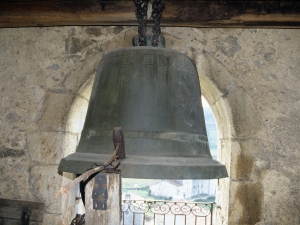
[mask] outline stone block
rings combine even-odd
[[[256,108],[255,104],[253,100],[244,90],[240,88],[240,89],[237,90],[228,94],[227,100],[228,100],[231,107],[231,111],[233,123],[234,128],[236,137],[249,137],[253,136],[259,132],[262,126],[262,120],[260,114]]]
[[[15,78],[14,79],[15,75],[11,75],[11,78],[5,77],[4,76],[3,81],[8,85],[2,88],[2,93],[3,97],[2,99],[1,106],[3,110],[3,119],[4,126],[17,128],[24,131],[26,130],[30,130],[33,126],[31,118],[31,114],[33,114],[34,109],[31,108],[33,105],[31,101],[31,96],[30,91],[27,90],[18,83],[23,81],[20,81],[19,78]]]
[[[234,77],[230,71],[219,61],[213,55],[209,53],[204,51],[203,53],[202,66],[201,71],[203,71],[204,75],[208,77],[217,87],[220,92],[224,95],[229,93],[236,89],[235,85],[235,81]]]
[[[72,153],[74,153],[79,142],[80,136],[80,132],[78,135],[76,132],[76,134],[68,132],[69,133],[65,133],[65,142],[63,148],[63,157],[65,157]]]
[[[267,170],[271,168],[270,154],[271,156],[272,154],[270,150],[274,148],[267,149],[267,147],[263,147],[265,143],[261,140],[257,139],[233,139],[231,146],[232,153],[231,158],[231,172],[230,176],[232,180],[249,181],[254,181],[259,182],[263,179],[263,175]]]
[[[32,188],[30,182],[30,166],[28,160],[28,155],[23,155],[11,156],[11,155],[4,158],[0,158],[0,175],[1,173],[0,180],[0,197],[10,199],[33,200],[38,200],[39,195],[37,197],[33,191],[32,193]]]
[[[52,213],[57,214],[61,213],[62,209],[62,200],[61,196],[57,198],[56,199],[56,195],[58,191],[62,185],[62,176],[58,174],[57,170],[57,166],[56,165],[54,166],[36,166],[32,167],[31,171],[32,181],[33,187],[38,194],[40,195],[46,206],[46,213]]]
[[[263,217],[263,199],[264,195],[262,185],[258,183],[250,182],[232,182],[230,187],[232,199],[236,204],[230,205],[229,220],[229,224],[237,225],[244,224],[255,224],[261,221]]]
[[[299,219],[300,211],[299,207],[295,207],[299,201],[299,198],[295,199],[290,195],[291,193],[290,188],[293,187],[293,181],[291,181],[291,178],[287,177],[280,173],[274,170],[269,170],[264,176],[262,183],[264,188],[264,207],[265,217],[271,222],[275,224],[295,224],[299,223]]]
[[[63,150],[64,152],[66,134],[62,132],[33,132],[35,133],[31,133],[27,134],[27,142],[30,156],[32,160],[39,162],[51,164],[58,164],[63,156]]]
[[[92,88],[94,81],[95,74],[89,78],[79,89],[77,93],[78,95],[82,97],[88,101],[89,101],[91,94]]]
[[[230,35],[223,38],[218,38],[216,39],[217,45],[217,49],[221,51],[221,53],[228,57],[233,57],[237,52],[241,50],[241,45],[240,47],[239,40],[235,37]]]
[[[56,225],[60,224],[67,225],[71,223],[70,221],[66,221],[62,220],[62,216],[61,214],[57,214],[47,213],[47,211],[44,215],[44,219],[42,225]]]
[[[74,96],[71,94],[50,92],[48,91],[46,95],[46,96],[43,108],[43,113],[40,119],[37,124],[39,129],[45,131],[64,131],[67,117],[71,103],[72,103]]]
[[[80,134],[83,128],[87,111],[89,102],[86,99],[79,96],[74,100],[69,112],[67,121],[66,126],[66,131],[74,133]]]

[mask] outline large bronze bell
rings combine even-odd
[[[228,176],[225,166],[212,159],[209,148],[201,100],[201,95],[198,74],[193,61],[182,53],[164,48],[144,47],[129,47],[106,54],[101,61],[97,70],[87,114],[80,141],[76,152],[62,159],[59,166],[59,170],[79,174],[84,173],[94,162],[101,166],[112,155],[113,151],[112,131],[114,127],[121,126],[124,134],[126,153],[126,158],[121,160],[120,166],[122,177],[129,178],[174,179],[205,179],[222,178]]]

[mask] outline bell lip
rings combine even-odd
[[[219,162],[211,158],[179,157],[164,157],[138,156],[128,155],[125,159],[120,160],[121,163],[118,169],[120,169],[123,178],[152,179],[168,179],[172,180],[197,179],[219,179],[229,177],[225,166]],[[77,152],[62,159],[57,170],[70,173],[81,174],[90,169],[92,164],[103,165],[106,160],[112,156],[108,154],[81,153]]]

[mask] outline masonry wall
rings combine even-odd
[[[300,30],[222,29],[164,28],[163,33],[167,43],[167,47],[185,53],[194,60],[198,68],[202,92],[211,105],[217,119],[220,137],[219,159],[227,166],[230,177],[219,181],[218,204],[218,224],[230,224],[234,225],[249,224],[269,225],[300,224],[300,191],[299,187],[300,135],[300,90]],[[131,38],[137,33],[135,27],[54,27],[43,28],[0,29],[0,185],[0,197],[45,202],[46,206],[44,224],[69,224],[74,214],[76,191],[72,191],[69,196],[55,198],[58,188],[73,177],[69,174],[59,174],[56,169],[61,158],[75,150],[82,125],[82,118],[88,103],[91,84],[98,63],[103,55],[115,49],[131,46]]]

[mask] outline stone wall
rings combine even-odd
[[[300,140],[300,90],[300,30],[224,29],[162,28],[167,47],[185,53],[194,60],[198,68],[202,92],[211,105],[216,117],[219,129],[220,143],[219,159],[227,166],[230,176],[219,181],[218,206],[218,224],[252,224],[267,225],[300,224],[299,154]],[[0,174],[0,197],[45,202],[46,208],[44,224],[69,224],[69,219],[73,217],[76,191],[71,192],[69,196],[55,198],[56,193],[61,185],[71,180],[70,174],[59,174],[56,169],[61,158],[75,150],[89,98],[93,76],[98,63],[103,55],[115,49],[131,45],[131,38],[137,33],[135,27],[54,27],[43,28],[0,29]]]

